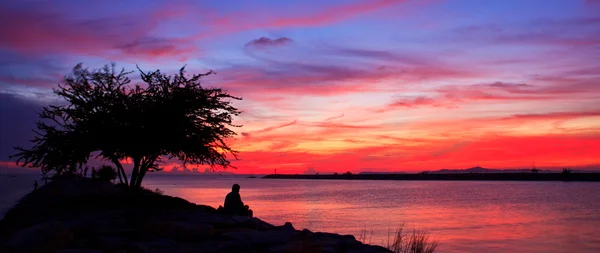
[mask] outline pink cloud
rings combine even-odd
[[[499,120],[561,120],[578,118],[585,117],[593,117],[600,116],[600,110],[595,111],[580,111],[558,112],[547,113],[535,114],[518,114],[508,117]]]
[[[241,134],[245,137],[249,137],[255,134],[259,134],[268,132],[286,127],[291,126],[296,124],[297,122],[295,119],[294,121],[287,123],[286,123],[279,125],[268,127],[259,130],[248,132],[244,132]]]
[[[305,10],[302,7],[294,8],[294,13],[282,13],[275,16],[267,16],[257,20],[256,15],[242,12],[235,13],[228,16],[214,19],[212,24],[219,27],[214,34],[220,34],[232,32],[260,28],[304,27],[317,26],[331,24],[353,18],[357,16],[386,8],[395,5],[405,2],[401,0],[378,0],[366,1],[362,0],[354,3],[342,4],[321,8],[316,11]],[[274,13],[271,11],[262,11],[265,13]],[[301,13],[300,15],[295,13]]]
[[[402,3],[405,1],[393,0],[373,0],[369,1],[361,1],[354,3],[326,8],[322,9],[318,12],[306,14],[299,17],[281,17],[275,18],[266,22],[264,26],[279,27],[304,26],[316,26],[325,24],[329,24],[352,18],[362,14],[371,12],[395,5]]]
[[[356,125],[340,123],[325,122],[321,122],[319,123],[313,124],[309,124],[309,125],[323,128],[332,129],[373,129],[378,128],[378,126],[370,125]]]
[[[82,55],[101,56],[114,59],[120,59],[123,55],[140,58],[153,59],[164,57],[176,57],[197,52],[197,48],[182,39],[152,38],[151,34],[158,26],[161,21],[180,13],[172,11],[174,5],[167,5],[166,7],[146,13],[127,16],[115,16],[108,18],[83,21],[68,17],[58,12],[54,12],[31,6],[22,6],[18,8],[0,8],[0,33],[4,34],[4,39],[0,41],[0,46],[28,54],[39,55],[58,53],[74,53]],[[142,22],[138,21],[141,16],[148,17]]]
[[[391,107],[395,107],[393,108],[400,107],[415,107],[427,105],[431,105],[435,106],[437,102],[433,99],[428,97],[421,96],[413,99],[402,99],[392,103],[387,106]]]
[[[330,121],[342,118],[344,117],[344,114],[340,114],[342,115],[334,116],[330,117],[325,119],[325,121]]]
[[[323,96],[330,96],[354,93],[369,92],[379,92],[388,90],[387,88],[377,85],[377,83],[388,80],[420,81],[433,80],[448,80],[481,76],[476,71],[455,66],[450,67],[440,63],[431,63],[431,65],[405,66],[390,66],[383,68],[365,64],[353,63],[319,64],[292,62],[286,62],[269,59],[264,67],[239,67],[217,71],[225,78],[219,83],[232,90],[242,93],[279,94],[293,94]]]

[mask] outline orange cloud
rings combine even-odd
[[[315,154],[308,151],[284,152],[258,151],[245,151],[240,156],[241,160],[236,163],[241,172],[272,173],[275,168],[280,173],[301,173],[308,168],[314,168],[321,172],[340,172],[351,171],[356,172],[375,169],[381,171],[411,171],[434,170],[444,168],[465,168],[479,165],[495,168],[527,168],[535,161],[538,167],[577,166],[600,164],[600,159],[595,155],[600,148],[600,135],[598,136],[546,136],[532,137],[492,136],[465,142],[458,141],[450,142],[429,142],[425,145],[415,146],[403,146],[402,142],[393,145],[370,147],[330,154]],[[577,165],[572,163],[578,161]]]

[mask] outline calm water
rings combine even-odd
[[[307,228],[314,231],[323,231],[358,235],[367,230],[367,240],[374,244],[385,244],[390,233],[403,223],[409,228],[415,227],[429,231],[432,237],[440,241],[439,252],[600,252],[600,183],[564,182],[487,182],[473,181],[461,182],[439,181],[335,181],[279,180],[237,178],[220,178],[168,176],[148,177],[145,185],[150,188],[160,188],[167,194],[182,197],[192,202],[214,206],[221,205],[233,182],[240,184],[243,201],[251,206],[256,216],[278,226],[290,220],[297,229]]]

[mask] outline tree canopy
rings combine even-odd
[[[141,80],[140,84],[132,85],[128,76],[134,71],[116,70],[114,64],[98,69],[88,69],[78,64],[53,93],[66,101],[62,104],[45,106],[38,121],[32,148],[16,147],[17,153],[13,156],[21,166],[40,167],[44,174],[51,173],[58,175],[82,171],[92,155],[115,164],[120,182],[139,188],[147,171],[161,171],[160,161],[166,159],[175,159],[187,164],[227,167],[231,166],[228,155],[237,158],[237,152],[227,145],[226,139],[235,136],[233,118],[241,113],[231,102],[240,99],[219,88],[205,88],[200,83],[201,78],[215,73],[211,72],[187,76],[183,66],[177,74],[172,75],[162,74],[160,70],[145,72],[138,68]],[[129,180],[122,164],[123,160],[131,161],[133,167]]]

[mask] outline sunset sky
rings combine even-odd
[[[563,166],[592,170],[600,169],[600,0],[443,0],[231,1],[132,1],[23,0],[2,3],[0,13],[0,166],[15,166],[8,158],[14,145],[27,145],[40,106],[58,102],[51,91],[77,62],[96,69],[112,61],[127,69],[134,69],[136,63],[144,70],[160,69],[171,73],[186,64],[189,72],[215,70],[217,74],[204,80],[205,85],[225,88],[233,95],[244,97],[236,105],[245,112],[234,122],[242,125],[231,145],[240,152],[236,173],[282,173],[366,171],[416,171],[479,166],[490,168],[530,168],[533,162],[539,167],[557,169]]]

